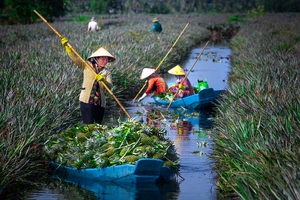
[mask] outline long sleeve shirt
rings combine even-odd
[[[152,27],[151,31],[159,33],[162,32],[162,27],[160,23],[158,22],[154,22],[152,26]]]
[[[177,88],[179,84],[182,84],[186,89],[183,91],[182,92],[183,96],[181,97],[184,97],[189,96],[194,94],[194,91],[192,86],[189,80],[190,79],[185,78],[187,79],[183,80],[184,78],[184,76],[181,77],[181,78],[177,80],[177,82],[176,86]]]
[[[79,57],[78,58],[74,52],[71,52],[68,54],[71,59],[79,68],[83,70],[83,81],[80,95],[79,100],[85,103],[89,103],[89,99],[91,94],[92,90],[95,80],[95,71],[92,71],[91,68],[94,69],[93,65],[89,62],[87,62],[91,67],[92,68],[88,67]],[[101,73],[104,77],[106,81],[106,84],[108,88],[112,88],[113,85],[110,70],[104,67],[99,73]],[[101,108],[106,106],[106,98],[105,94],[106,90],[102,84],[100,84]]]
[[[146,91],[145,92],[147,95],[152,92],[157,92],[155,93],[159,94],[163,92],[167,93],[168,91],[168,87],[165,81],[162,77],[157,74],[153,74],[153,76],[152,74],[148,80],[148,87]]]

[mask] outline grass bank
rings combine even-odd
[[[299,88],[300,56],[300,16],[295,14],[275,15],[270,14],[251,22],[241,28],[237,36],[231,40],[231,50],[232,48],[230,81],[227,94],[222,98],[222,102],[218,109],[215,121],[215,141],[213,159],[217,162],[216,169],[219,176],[217,184],[220,189],[220,198],[238,197],[240,199],[300,199],[300,193],[300,125],[300,92]]]

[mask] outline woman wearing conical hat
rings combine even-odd
[[[169,70],[168,73],[173,75],[177,78],[176,83],[176,84],[170,87],[169,90],[175,95],[178,89],[180,90],[177,94],[176,98],[180,98],[189,96],[194,94],[194,91],[192,86],[188,78],[185,78],[185,73],[183,69],[178,65],[176,65],[176,66]]]
[[[111,72],[106,66],[108,62],[115,62],[115,57],[110,54],[107,50],[101,47],[95,52],[87,59],[88,63],[94,71],[93,73],[87,65],[73,52],[71,48],[67,45],[68,41],[66,38],[62,38],[61,41],[67,52],[69,56],[77,66],[83,70],[83,81],[80,96],[79,98],[80,102],[80,107],[83,123],[88,124],[96,123],[101,124],[103,119],[106,103],[106,99],[105,92],[106,90],[102,84],[99,84],[99,81],[103,81],[109,89],[114,85],[112,83]]]
[[[138,99],[139,102],[143,100],[148,94],[152,93],[151,97],[152,96],[154,96],[163,92],[166,93],[168,92],[168,88],[166,83],[164,79],[159,75],[156,72],[155,74],[155,69],[149,68],[144,68],[141,75],[140,80],[147,79],[148,85],[148,86],[145,92],[142,96],[142,97]]]

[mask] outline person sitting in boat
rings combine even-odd
[[[142,101],[147,95],[151,93],[151,96],[154,96],[161,93],[167,93],[168,91],[168,87],[165,81],[159,74],[155,73],[155,69],[149,68],[144,68],[141,75],[140,79],[143,80],[143,79],[147,79],[148,85],[148,87],[145,92],[138,100],[138,102]]]
[[[192,86],[188,78],[185,77],[185,73],[183,69],[178,65],[176,65],[176,66],[169,70],[168,73],[174,75],[177,79],[176,84],[172,85],[169,89],[169,91],[173,93],[174,96],[176,93],[176,97],[174,98],[181,98],[189,96],[194,94],[194,91]],[[178,88],[180,90],[177,92]]]

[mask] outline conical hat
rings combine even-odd
[[[157,22],[159,20],[156,18],[154,18],[152,22]]]
[[[113,62],[115,61],[115,57],[114,57],[106,50],[102,47],[100,48],[89,57],[88,60],[90,61],[91,58],[94,58],[104,56],[108,57],[108,62]]]
[[[173,75],[185,75],[185,73],[183,69],[178,65],[176,65],[176,66],[169,70],[168,73],[172,74]]]
[[[140,79],[144,79],[148,77],[154,73],[155,71],[155,69],[149,68],[144,68],[140,77]]]

